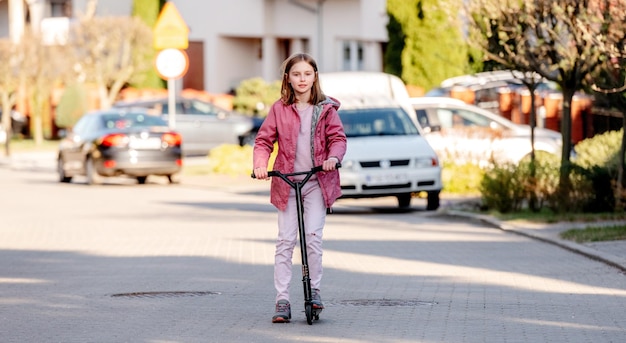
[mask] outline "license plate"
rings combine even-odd
[[[130,142],[129,143],[129,147],[133,149],[142,149],[151,150],[160,149],[161,147],[161,139],[159,138],[151,137],[149,138],[144,138],[146,139],[138,138],[131,138]]]
[[[396,184],[402,184],[408,182],[408,178],[406,174],[390,173],[385,174],[365,175],[365,181],[366,185],[371,186],[381,185]]]

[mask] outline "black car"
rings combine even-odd
[[[142,185],[149,175],[157,175],[166,176],[171,183],[176,183],[182,168],[182,135],[169,129],[168,123],[161,118],[150,114],[142,110],[131,110],[112,109],[87,113],[77,122],[72,131],[64,135],[59,147],[57,168],[60,182],[70,182],[75,175],[86,175],[87,184],[96,184],[101,182],[103,177],[119,176],[123,175],[133,177]]]

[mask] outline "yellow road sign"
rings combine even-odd
[[[189,28],[175,6],[173,2],[166,2],[158,18],[153,30],[154,38],[154,48],[158,50],[169,49],[187,49],[188,45],[188,40]]]

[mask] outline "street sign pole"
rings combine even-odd
[[[176,85],[175,80],[182,77],[186,74],[189,62],[188,57],[184,50],[188,48],[188,38],[189,30],[185,22],[175,6],[173,2],[166,2],[158,18],[154,28],[154,48],[160,51],[157,56],[155,62],[157,70],[162,79],[167,80],[168,94],[168,124],[171,129],[175,129],[176,123]]]
[[[167,81],[168,93],[168,122],[171,129],[175,129],[176,103],[176,79],[180,78],[186,74],[188,67],[188,59],[187,55],[183,50],[173,49],[165,49],[158,54],[155,62],[157,71],[162,78]]]
[[[169,108],[168,117],[168,122],[170,129],[174,130],[176,127],[176,99],[175,78],[167,78],[168,96],[168,110]]]

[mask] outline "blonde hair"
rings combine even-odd
[[[321,89],[319,82],[318,69],[317,64],[311,56],[305,53],[297,53],[292,55],[283,62],[281,66],[282,75],[281,96],[283,103],[290,105],[296,102],[296,97],[292,87],[289,83],[288,79],[288,75],[292,67],[297,63],[303,61],[312,66],[315,73],[315,79],[311,91],[311,96],[308,103],[317,104],[326,98]]]

